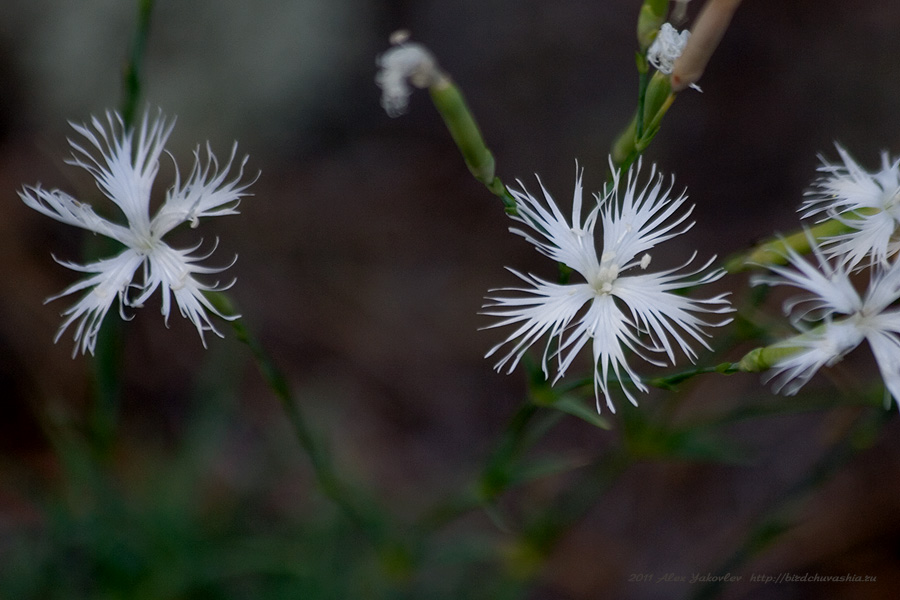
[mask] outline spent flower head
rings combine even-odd
[[[881,168],[874,172],[868,172],[859,165],[841,145],[835,143],[841,163],[830,163],[821,156],[822,164],[818,170],[825,174],[815,181],[800,209],[804,218],[816,217],[820,220],[835,219],[852,228],[851,232],[831,237],[823,242],[825,254],[846,264],[852,269],[861,268],[877,262],[886,267],[889,257],[900,251],[900,236],[897,231],[900,226],[900,157],[892,159],[886,151],[881,153]]]
[[[404,113],[408,105],[408,99],[412,92],[410,85],[422,89],[432,86],[444,77],[437,64],[436,60],[430,51],[422,45],[414,42],[409,42],[409,33],[403,30],[393,33],[390,40],[394,46],[376,58],[376,63],[379,68],[375,79],[377,84],[382,90],[381,104],[389,116],[396,117]]]
[[[504,293],[487,297],[484,314],[502,318],[490,327],[513,325],[517,328],[506,339],[488,352],[489,357],[509,343],[512,347],[495,366],[511,373],[529,347],[546,335],[547,339],[541,362],[545,376],[549,378],[550,362],[556,358],[556,381],[563,377],[582,348],[589,344],[593,352],[595,397],[599,411],[599,397],[602,392],[611,411],[615,409],[609,396],[608,379],[613,374],[631,403],[637,402],[623,382],[627,377],[643,393],[649,390],[626,360],[626,350],[659,367],[667,364],[653,355],[664,355],[674,365],[676,347],[694,361],[693,340],[708,348],[701,327],[725,325],[730,319],[709,324],[700,314],[731,312],[726,294],[694,301],[676,291],[718,280],[725,273],[717,269],[695,278],[713,262],[685,271],[697,253],[679,267],[652,273],[645,272],[650,262],[650,252],[655,246],[689,230],[694,223],[686,222],[693,208],[679,213],[686,200],[686,195],[673,196],[671,184],[665,189],[663,177],[652,166],[649,183],[642,186],[637,183],[640,161],[628,171],[624,192],[620,194],[621,171],[616,170],[606,195],[597,195],[586,217],[582,217],[582,170],[577,172],[570,223],[542,184],[543,201],[525,191],[510,190],[517,203],[517,214],[511,216],[529,229],[509,229],[532,243],[539,252],[579,273],[585,281],[574,283],[555,283],[509,269],[527,285],[491,291]],[[594,230],[599,219],[602,225],[599,256]]]
[[[894,306],[900,298],[900,261],[887,266],[877,264],[871,273],[866,293],[860,296],[852,282],[849,263],[842,260],[829,260],[825,252],[814,240],[809,239],[818,266],[813,265],[791,248],[787,248],[788,266],[768,265],[772,273],[753,277],[752,284],[784,285],[798,288],[803,293],[785,302],[784,309],[801,334],[779,342],[775,347],[789,350],[772,368],[768,378],[775,381],[774,391],[795,394],[823,366],[832,366],[864,341],[868,341],[889,393],[900,403],[900,308]]]
[[[205,346],[204,331],[211,331],[221,336],[212,323],[210,313],[229,320],[238,317],[222,315],[203,294],[231,287],[202,283],[196,276],[221,272],[229,267],[205,267],[199,263],[210,256],[215,248],[205,253],[197,253],[202,242],[186,249],[175,249],[161,239],[184,222],[196,228],[200,218],[237,214],[237,205],[251,183],[240,183],[247,157],[240,162],[237,175],[228,179],[237,152],[235,145],[227,162],[221,166],[207,144],[204,158],[199,148],[194,151],[195,163],[189,174],[183,180],[176,164],[175,180],[166,192],[165,200],[151,219],[150,212],[151,189],[159,168],[159,160],[174,124],[158,114],[155,119],[146,114],[137,128],[125,126],[120,114],[107,112],[105,121],[95,117],[86,125],[70,124],[85,141],[68,140],[74,152],[68,163],[85,169],[93,176],[99,189],[121,212],[125,219],[123,224],[98,215],[91,206],[58,189],[47,190],[39,185],[24,187],[19,195],[26,205],[51,218],[115,240],[125,247],[119,254],[84,264],[56,260],[64,266],[89,275],[46,301],[52,300],[78,292],[85,292],[76,303],[62,313],[65,318],[55,337],[56,342],[69,326],[75,324],[73,357],[79,351],[93,353],[101,324],[114,301],[118,298],[120,315],[127,320],[126,307],[140,307],[158,288],[162,295],[162,315],[168,320],[173,296],[181,314],[195,325]]]
[[[667,75],[672,73],[675,60],[681,55],[690,36],[690,32],[686,30],[679,33],[677,29],[669,23],[664,23],[660,28],[655,39],[647,51],[647,59],[657,70]]]

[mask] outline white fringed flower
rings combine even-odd
[[[669,76],[672,72],[675,60],[680,57],[690,36],[690,31],[686,30],[679,33],[677,29],[669,23],[664,23],[660,28],[656,37],[647,52],[647,60],[659,71]]]
[[[442,76],[434,56],[423,45],[408,41],[409,32],[401,31],[391,35],[394,46],[376,58],[376,63],[379,69],[375,79],[377,84],[382,90],[381,104],[389,116],[396,117],[404,113],[408,105],[408,99],[412,91],[409,84],[421,89],[429,87],[439,80]]]
[[[823,163],[818,170],[826,174],[815,181],[800,209],[804,218],[818,217],[821,222],[832,217],[851,227],[853,231],[826,239],[823,246],[826,255],[847,264],[852,269],[861,268],[876,263],[887,266],[889,257],[900,251],[900,237],[897,230],[900,225],[900,158],[891,159],[887,152],[883,152],[881,169],[873,173],[868,172],[858,165],[842,146],[835,144],[843,164],[832,164],[820,157]]]
[[[173,295],[181,313],[195,325],[205,346],[204,331],[211,331],[221,336],[211,322],[209,312],[229,320],[238,317],[222,315],[205,297],[203,292],[221,290],[231,286],[208,285],[197,280],[195,276],[221,272],[229,267],[206,267],[197,263],[213,253],[196,254],[200,244],[182,251],[171,247],[161,239],[184,222],[195,228],[200,218],[237,214],[237,205],[251,183],[239,184],[247,158],[240,163],[237,176],[227,181],[236,154],[236,144],[226,164],[221,167],[207,144],[205,160],[195,149],[195,164],[183,182],[176,166],[175,181],[167,191],[164,202],[151,220],[149,206],[152,186],[159,167],[159,158],[173,126],[160,114],[154,120],[145,115],[138,129],[125,128],[121,117],[115,113],[107,113],[105,122],[93,117],[89,125],[71,125],[89,144],[69,140],[74,152],[68,163],[90,171],[102,193],[120,209],[127,222],[122,224],[100,217],[91,207],[60,190],[26,186],[19,194],[26,205],[54,219],[114,239],[126,247],[119,255],[82,265],[58,260],[65,267],[90,275],[52,297],[48,301],[82,291],[87,291],[75,304],[62,313],[65,318],[56,336],[56,342],[70,325],[76,324],[74,357],[79,351],[93,353],[101,323],[117,297],[120,314],[126,320],[125,307],[140,307],[158,288],[162,295],[162,315],[168,320]]]
[[[804,293],[786,302],[784,308],[801,334],[781,342],[775,347],[797,350],[788,354],[772,368],[768,378],[775,381],[774,391],[793,395],[823,366],[830,366],[838,362],[864,340],[868,341],[886,386],[891,395],[900,403],[900,309],[888,310],[900,297],[900,261],[883,268],[879,265],[873,270],[865,296],[860,296],[850,280],[850,265],[845,261],[830,261],[823,250],[811,239],[812,249],[818,263],[817,268],[789,247],[787,257],[791,266],[768,265],[773,274],[755,276],[753,284],[785,285],[801,289]]]
[[[489,357],[508,343],[513,347],[495,366],[511,373],[529,347],[546,335],[547,339],[541,363],[545,374],[549,379],[549,362],[556,357],[557,372],[554,383],[564,375],[579,352],[589,341],[593,352],[595,397],[599,411],[599,397],[602,392],[611,411],[615,410],[608,393],[610,371],[620,383],[628,377],[641,392],[649,391],[626,360],[626,349],[657,366],[666,364],[648,355],[663,354],[674,364],[676,346],[693,361],[696,357],[691,339],[707,347],[701,327],[725,325],[730,319],[708,324],[697,313],[723,313],[732,311],[724,295],[695,301],[674,291],[719,280],[725,272],[716,269],[695,279],[714,259],[697,268],[684,272],[695,256],[680,267],[655,273],[643,273],[650,261],[649,249],[690,229],[693,224],[686,222],[693,208],[676,216],[687,196],[670,197],[671,187],[663,189],[663,177],[652,167],[649,184],[641,188],[637,184],[640,162],[628,172],[624,193],[620,199],[620,172],[616,171],[609,192],[597,200],[583,221],[581,171],[577,173],[570,224],[542,184],[543,202],[525,191],[510,190],[516,201],[517,215],[512,217],[532,230],[509,229],[532,243],[541,253],[581,274],[585,282],[560,284],[510,270],[527,284],[523,287],[498,289],[491,292],[516,292],[489,297],[483,314],[502,318],[490,327],[513,325],[517,327],[509,337],[488,352]],[[602,224],[601,254],[598,259],[594,231],[598,218]],[[635,397],[623,386],[626,397],[635,405]]]

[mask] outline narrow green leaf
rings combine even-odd
[[[601,429],[610,430],[612,426],[608,419],[599,414],[595,406],[581,399],[571,395],[561,395],[556,401],[549,406],[579,418]]]
[[[569,457],[555,456],[540,459],[529,464],[521,465],[511,473],[511,481],[515,484],[525,483],[567,472],[586,466],[590,462],[582,457]]]

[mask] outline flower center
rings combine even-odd
[[[600,295],[609,295],[612,291],[613,285],[619,274],[619,265],[615,262],[616,252],[606,252],[601,257],[600,268],[594,281],[592,286]]]
[[[145,255],[152,253],[155,246],[155,241],[148,237],[141,237],[138,242],[135,246],[135,250],[137,250],[141,253]]]
[[[841,360],[843,356],[858,345],[863,340],[864,336],[861,330],[861,326],[864,322],[865,316],[858,312],[848,318],[831,324],[826,327],[825,334],[821,349],[828,358],[826,365],[832,366]]]
[[[900,222],[900,188],[893,190],[893,193],[886,192],[885,196],[886,196],[882,209],[894,218],[894,220]]]
[[[170,283],[170,289],[174,292],[182,289],[186,286],[189,275],[188,271],[185,269],[180,269],[177,278],[173,279]]]

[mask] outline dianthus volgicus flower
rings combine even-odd
[[[627,377],[642,393],[649,390],[627,361],[626,350],[659,367],[675,361],[675,347],[694,361],[693,341],[707,347],[705,326],[722,326],[732,319],[706,322],[703,315],[731,312],[727,294],[696,300],[675,292],[682,289],[710,283],[723,277],[723,270],[706,271],[714,258],[697,268],[689,268],[697,253],[679,267],[654,273],[648,272],[652,248],[689,230],[694,224],[688,220],[693,208],[682,211],[687,195],[672,196],[672,183],[666,188],[663,176],[652,166],[648,184],[638,185],[640,162],[629,170],[622,193],[621,172],[616,170],[606,195],[597,195],[586,217],[582,217],[582,170],[577,170],[570,222],[541,183],[543,200],[524,191],[510,190],[516,201],[517,214],[511,217],[527,227],[509,229],[535,246],[538,251],[578,273],[584,281],[569,283],[556,283],[512,270],[526,286],[493,290],[483,314],[502,318],[490,327],[516,326],[510,336],[487,353],[488,358],[507,344],[512,346],[495,367],[512,371],[532,344],[547,335],[541,363],[545,376],[550,379],[551,363],[557,363],[554,383],[563,377],[580,351],[589,343],[593,353],[595,395],[599,411],[601,393],[611,411],[616,411],[609,395],[609,377],[613,374],[630,402],[637,404],[632,392],[621,383]],[[599,220],[602,226],[602,237],[596,241],[594,232]]]
[[[122,223],[99,216],[91,206],[58,189],[45,189],[40,185],[24,187],[19,194],[26,205],[51,218],[115,240],[125,247],[119,254],[84,264],[56,260],[64,266],[89,275],[46,301],[83,291],[77,302],[62,313],[64,320],[55,337],[56,342],[70,326],[75,325],[73,354],[94,352],[99,329],[112,304],[118,299],[120,316],[127,320],[126,307],[140,307],[158,288],[162,296],[162,313],[167,323],[173,297],[182,315],[194,323],[205,346],[204,332],[211,331],[221,336],[213,324],[210,313],[226,319],[237,318],[219,312],[203,294],[208,291],[218,291],[231,286],[203,283],[197,277],[224,271],[228,267],[211,267],[198,264],[213,252],[198,253],[201,243],[186,249],[172,248],[162,238],[183,223],[196,227],[200,218],[237,214],[237,205],[251,183],[241,183],[246,157],[241,162],[236,176],[229,178],[236,152],[235,145],[227,162],[221,167],[207,144],[204,158],[196,148],[194,166],[184,180],[175,166],[175,181],[167,190],[164,201],[151,219],[150,212],[151,190],[159,168],[159,160],[174,124],[159,114],[155,119],[146,114],[137,128],[126,127],[118,113],[107,113],[105,120],[93,117],[88,125],[70,124],[84,141],[68,140],[74,152],[68,163],[85,169],[93,176],[100,191],[117,207],[126,222]]]
[[[876,264],[871,271],[867,289],[864,295],[860,295],[851,280],[851,267],[847,261],[828,258],[823,248],[810,239],[817,267],[790,248],[787,249],[788,266],[768,265],[771,273],[753,277],[753,284],[782,285],[798,288],[803,293],[785,302],[784,309],[801,334],[778,343],[775,347],[787,350],[771,369],[767,379],[774,380],[774,391],[795,394],[821,367],[834,365],[864,341],[868,341],[887,389],[896,401],[900,401],[900,307],[895,306],[900,298],[900,261],[888,265]]]
[[[900,236],[897,231],[900,226],[900,158],[891,158],[887,152],[881,154],[881,168],[874,172],[868,172],[859,165],[841,145],[835,144],[842,163],[830,163],[821,157],[822,163],[818,170],[825,175],[815,181],[806,194],[807,198],[800,207],[804,218],[816,217],[820,220],[836,219],[853,229],[850,232],[824,239],[823,250],[827,256],[841,261],[855,269],[860,269],[875,263],[888,264],[888,258],[900,251]]]

